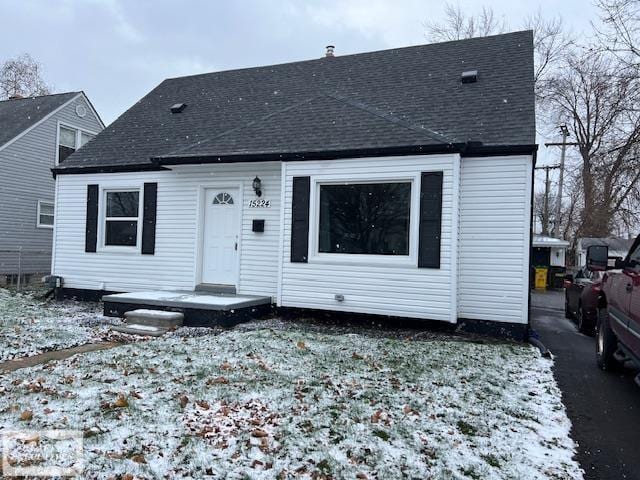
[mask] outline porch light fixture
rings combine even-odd
[[[257,176],[256,176],[253,181],[252,186],[255,193],[258,197],[262,197],[262,184],[261,179]]]

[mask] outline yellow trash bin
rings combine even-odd
[[[547,280],[548,268],[535,267],[535,289],[547,289]]]

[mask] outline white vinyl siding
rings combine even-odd
[[[455,321],[455,264],[452,270],[452,253],[457,237],[452,234],[456,216],[453,211],[454,181],[459,159],[458,155],[432,155],[321,161],[287,162],[285,166],[284,215],[281,298],[279,303],[283,306],[355,312],[450,321]],[[417,268],[417,259],[408,264],[406,258],[388,258],[386,262],[367,261],[366,255],[344,255],[344,259],[320,259],[310,251],[309,263],[290,263],[290,255],[292,183],[295,176],[311,176],[311,202],[310,223],[318,220],[314,210],[314,184],[318,182],[361,182],[374,180],[381,181],[408,178],[414,179],[413,189],[420,189],[420,173],[427,171],[443,171],[442,239],[441,264],[440,269]],[[412,224],[413,235],[410,242],[416,241],[417,225]],[[334,295],[343,295],[344,301],[338,302]],[[309,243],[311,251],[316,243],[312,237]],[[417,218],[417,212],[411,211],[412,221]],[[317,230],[310,224],[310,232],[314,235]]]
[[[506,322],[527,323],[528,308],[530,228],[532,158],[528,156],[463,158],[461,167],[458,304],[458,314],[459,318]]]
[[[56,251],[53,272],[64,277],[65,287],[117,291],[138,291],[151,289],[170,290],[193,290],[196,284],[197,251],[199,228],[199,192],[202,187],[242,183],[244,192],[241,233],[239,248],[240,260],[239,293],[262,295],[275,297],[277,289],[278,255],[280,222],[281,163],[237,164],[176,167],[174,171],[70,175],[59,175],[56,220]],[[138,252],[116,252],[108,251],[89,253],[84,252],[87,184],[99,184],[101,188],[141,186],[146,182],[158,182],[155,255],[143,255]],[[249,200],[255,198],[251,184],[257,174],[262,181],[263,198],[271,201],[271,208],[248,208]],[[259,234],[252,231],[252,219],[265,219],[265,231]]]

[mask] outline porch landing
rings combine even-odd
[[[271,312],[271,297],[230,294],[219,294],[203,292],[163,291],[146,291],[140,292],[113,294],[103,296],[104,308],[104,315],[123,317],[126,312],[138,309],[146,309],[179,312],[184,314],[184,324],[188,326],[232,326],[239,323],[267,315]]]

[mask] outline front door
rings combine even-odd
[[[202,283],[213,284],[236,285],[238,264],[237,260],[240,222],[239,188],[227,188],[225,189],[206,189],[203,237]]]

